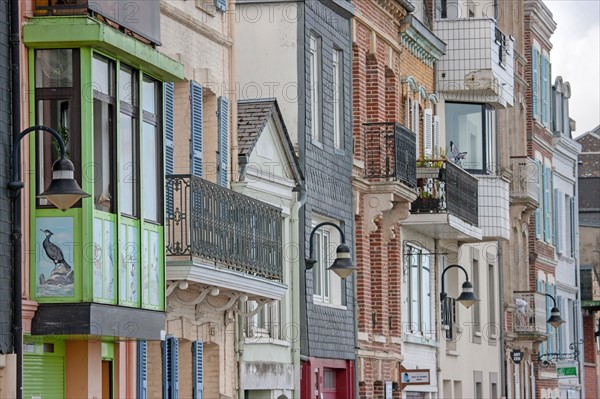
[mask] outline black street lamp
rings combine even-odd
[[[71,161],[65,157],[65,146],[63,140],[57,132],[49,127],[39,125],[30,127],[22,131],[14,140],[12,158],[12,181],[8,183],[7,188],[14,193],[13,198],[13,246],[14,250],[13,259],[13,309],[14,349],[16,356],[16,392],[17,398],[22,398],[22,379],[23,373],[22,366],[23,362],[22,353],[22,300],[21,296],[22,276],[21,267],[22,259],[21,255],[22,239],[21,212],[21,190],[25,185],[20,179],[20,169],[21,159],[19,149],[21,140],[30,133],[40,131],[45,131],[51,134],[57,141],[60,147],[60,158],[53,165],[53,177],[47,190],[40,194],[37,198],[45,198],[62,211],[66,211],[80,199],[91,196],[82,190],[74,178],[74,167]]]
[[[552,299],[553,303],[553,307],[551,309],[551,315],[547,322],[549,324],[555,328],[557,328],[564,323],[566,322],[561,318],[559,309],[557,308],[555,299],[552,295],[545,293],[546,296]]]
[[[447,296],[444,286],[444,276],[447,271],[453,268],[459,268],[465,273],[466,279],[462,286],[462,291],[460,295],[456,300],[457,301],[467,308],[469,308],[474,304],[479,301],[480,301],[474,293],[472,284],[469,280],[469,277],[467,272],[462,266],[454,264],[456,265],[451,265],[445,268],[442,274],[441,279],[442,284],[440,296],[441,301],[444,302]]]
[[[329,222],[322,222],[314,227],[310,234],[309,243],[309,257],[305,261],[305,266],[308,271],[313,268],[317,261],[313,257],[313,240],[315,232],[321,227],[326,225],[334,227],[340,232],[341,243],[337,248],[336,253],[337,255],[335,260],[328,270],[334,271],[340,278],[345,279],[353,273],[356,267],[352,260],[350,248],[345,243],[345,237],[341,228],[336,224]]]

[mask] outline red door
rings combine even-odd
[[[337,377],[336,379],[337,369],[325,368],[324,367],[323,372],[322,399],[337,399],[337,388],[336,390],[337,382],[336,384]]]

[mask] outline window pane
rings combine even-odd
[[[38,101],[37,110],[37,123],[51,128],[57,131],[65,144],[65,155],[74,163],[75,169],[75,178],[81,186],[81,167],[78,155],[80,151],[79,142],[79,137],[71,137],[78,132],[71,130],[72,118],[72,102],[66,99]],[[58,143],[50,134],[44,133],[37,134],[38,150],[38,170],[42,172],[38,174],[38,194],[47,189],[52,178],[52,165],[60,156],[60,148]],[[48,201],[44,199],[39,199],[38,205],[50,205]]]
[[[422,328],[425,333],[433,332],[432,326],[431,313],[431,297],[430,276],[430,272],[429,253],[424,252],[421,257],[421,266],[422,274],[421,278],[422,282],[421,301],[422,311]]]
[[[320,72],[320,50],[318,40],[316,37],[311,35],[310,40],[310,75],[311,97],[311,122],[312,136],[315,141],[321,141],[321,114],[320,105],[321,101],[320,97],[321,95]]]
[[[131,116],[121,113],[120,116],[120,156],[120,198],[121,212],[133,216],[139,216],[138,211],[138,199],[137,186],[138,178],[137,145],[135,121]]]
[[[115,163],[114,152],[115,145],[114,144],[113,123],[114,117],[113,112],[113,108],[110,104],[94,98],[93,108],[94,130],[94,199],[95,209],[107,212],[115,212],[115,205],[116,199],[114,189],[114,167]]]
[[[317,232],[315,235],[314,240],[315,258],[317,262],[313,268],[313,294],[319,296],[322,294],[321,285],[321,269],[322,265],[321,256],[321,233]]]
[[[156,114],[156,82],[147,77],[144,76],[143,80],[142,95],[142,102],[143,110],[152,114]]]
[[[128,104],[132,105],[136,105],[136,92],[137,92],[136,88],[135,77],[133,76],[132,69],[126,66],[122,65],[121,67],[119,79],[119,100]]]
[[[73,49],[54,49],[52,50],[36,50],[35,53],[36,60],[35,61],[36,88],[53,87],[73,87]]]
[[[341,50],[334,50],[333,54],[333,58],[334,100],[334,143],[336,148],[343,148],[343,88],[342,65],[343,57]]]
[[[419,330],[418,326],[420,325],[420,314],[419,310],[420,306],[419,299],[419,268],[418,264],[419,260],[419,252],[413,249],[412,254],[410,257],[410,287],[409,291],[410,305],[410,316],[411,328],[414,332]]]
[[[157,128],[151,124],[144,121],[143,126],[142,138],[143,162],[143,198],[144,218],[149,220],[158,221],[158,196],[159,194],[157,181],[159,177],[158,168],[159,161],[158,154],[158,139]]]
[[[93,90],[109,96],[114,96],[114,70],[112,62],[100,56],[96,55],[93,59],[92,73],[93,85]]]
[[[456,151],[467,153],[462,161],[462,166],[466,169],[484,169],[484,157],[482,109],[481,105],[475,104],[446,103],[446,126],[447,144],[450,145],[451,140],[456,147]],[[452,157],[452,152],[448,150],[449,157]]]
[[[330,270],[326,270],[331,266],[330,257],[331,248],[330,247],[330,237],[329,232],[324,232],[323,237],[323,260],[322,264],[323,270],[323,283],[324,297],[329,297],[329,276]]]

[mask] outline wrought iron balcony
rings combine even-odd
[[[279,209],[244,195],[191,175],[168,175],[166,187],[166,248],[167,260],[185,257],[191,259],[198,258],[204,261],[214,262],[217,266],[272,280],[283,281],[282,236],[282,215]]]
[[[511,157],[511,166],[513,175],[510,190],[510,195],[512,203],[523,203],[529,205],[532,210],[538,206],[539,168],[538,164],[531,158],[524,156],[520,156],[518,157]]]
[[[519,335],[524,335],[528,336],[537,335],[543,335],[541,341],[545,340],[547,328],[546,299],[545,295],[537,292],[523,291],[514,292],[514,297],[516,309],[513,314],[513,332]]]
[[[372,179],[390,179],[398,181],[412,187],[416,187],[416,137],[414,133],[398,123],[394,122],[382,122],[380,123],[367,123],[363,124],[364,133],[365,167],[365,178]]]
[[[478,180],[467,172],[451,162],[444,161],[441,168],[417,167],[417,189],[420,195],[411,205],[411,213],[450,213],[471,224],[478,227]]]

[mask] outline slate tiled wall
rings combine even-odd
[[[313,213],[341,221],[346,238],[346,242],[354,252],[353,198],[351,181],[352,167],[351,92],[351,36],[349,14],[342,15],[317,0],[304,2],[302,17],[304,22],[299,24],[299,59],[305,63],[299,70],[304,72],[299,77],[299,82],[304,83],[306,103],[299,107],[306,117],[299,122],[299,132],[304,132],[304,139],[299,141],[302,167],[305,177],[307,200],[304,210],[304,233],[307,253]],[[312,273],[306,272],[306,287],[300,287],[305,300],[299,302],[304,305],[301,311],[301,346],[303,355],[313,357],[347,359],[354,359],[354,286],[353,277],[348,278],[346,286],[347,310],[343,310],[314,304],[312,297]],[[312,143],[310,131],[310,98],[309,37],[312,32],[321,38],[322,68],[322,110],[323,114],[322,121],[323,137],[321,147]],[[343,151],[334,149],[333,134],[333,94],[332,55],[335,48],[343,52],[344,99],[344,129],[345,135]]]

